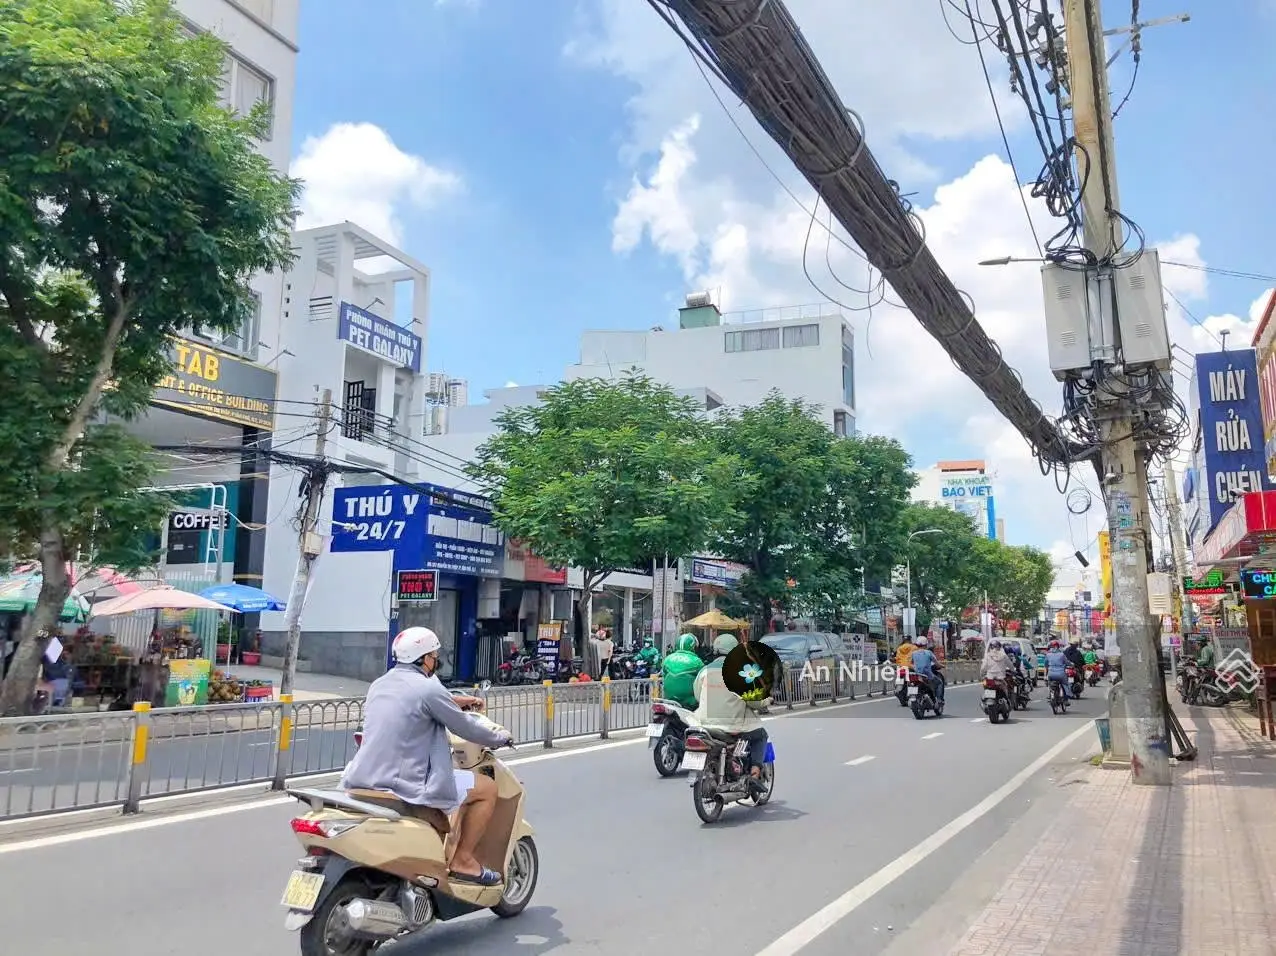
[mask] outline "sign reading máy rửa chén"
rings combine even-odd
[[[271,370],[187,339],[175,339],[170,349],[174,369],[159,382],[152,400],[153,404],[204,417],[273,432],[277,377]]]

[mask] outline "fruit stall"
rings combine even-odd
[[[274,693],[272,681],[242,679],[222,670],[214,670],[208,683],[206,703],[211,704],[242,703],[261,702],[273,700]]]

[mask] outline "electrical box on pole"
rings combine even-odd
[[[1127,368],[1148,365],[1163,371],[1171,368],[1172,356],[1165,313],[1159,258],[1155,249],[1145,249],[1135,262],[1115,270],[1113,277],[1122,362]]]
[[[1094,268],[1048,263],[1041,269],[1049,362],[1055,378],[1061,382],[1088,370],[1096,363],[1113,364],[1117,355],[1111,271],[1101,272]]]

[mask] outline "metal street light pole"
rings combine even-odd
[[[912,634],[916,635],[916,628],[911,593],[911,553],[909,549],[913,538],[920,535],[945,533],[945,529],[931,528],[915,531],[909,534],[906,541],[906,569],[907,609],[908,627],[912,629]]]

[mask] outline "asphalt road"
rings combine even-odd
[[[56,735],[24,735],[17,747],[0,749],[0,818],[68,808],[101,805],[121,801],[126,794],[130,745],[127,740],[102,741],[96,732],[81,746],[72,732]],[[270,779],[277,733],[271,725],[253,729],[152,738],[143,794],[153,796]],[[339,721],[330,713],[326,725],[306,726],[301,718],[293,739],[291,775],[325,772],[343,767],[355,750],[345,710]],[[544,740],[545,717],[543,701],[499,691],[488,700],[490,717],[510,730],[521,744]],[[555,738],[601,733],[601,704],[568,691],[557,691],[553,729]],[[650,703],[619,694],[611,710],[610,725],[616,729],[645,725]],[[184,730],[205,731],[204,723]],[[156,721],[163,720],[164,711],[156,711]]]
[[[1105,707],[1098,694],[1082,701],[1067,716],[1053,717],[1041,699],[1007,725],[991,725],[979,716],[977,686],[950,688],[948,715],[919,722],[890,699],[786,716],[768,724],[778,757],[774,802],[764,809],[729,808],[717,825],[705,827],[696,817],[685,777],[658,778],[642,739],[546,754],[529,747],[513,758],[528,789],[528,812],[541,852],[542,874],[531,907],[514,921],[482,914],[439,926],[393,948],[403,956],[452,952],[472,954],[619,954],[704,950],[773,956],[797,953],[814,914],[831,905],[837,918],[801,952],[810,956],[883,953],[911,925],[924,923],[930,903],[944,895],[1037,799],[1051,795],[1055,778],[1098,745],[1086,723]],[[0,850],[0,920],[7,950],[34,956],[92,953],[101,956],[222,956],[273,956],[297,952],[297,941],[283,929],[279,895],[298,850],[287,824],[297,805],[275,803],[208,818],[175,822],[66,842]],[[928,837],[954,830],[966,817],[974,821],[928,854],[905,856],[912,869],[859,904],[846,894]],[[51,890],[76,873],[114,889],[76,896],[75,919],[67,919],[65,895]],[[1084,736],[1049,762],[1038,759],[1079,729]],[[987,803],[1022,780],[1026,782],[989,811]],[[954,941],[965,927],[953,917]],[[941,953],[931,937],[924,951]]]

